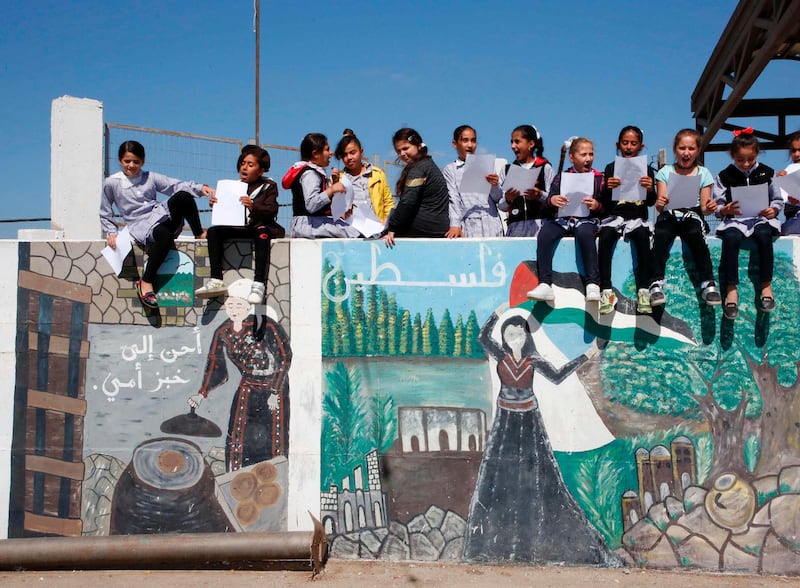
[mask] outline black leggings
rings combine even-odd
[[[207,234],[210,263],[210,277],[219,279],[223,278],[222,262],[225,242],[234,239],[249,240],[253,241],[253,249],[255,262],[254,281],[261,282],[266,284],[268,275],[270,256],[270,238],[269,227],[227,226],[210,227]]]
[[[650,231],[647,227],[641,226],[627,233],[625,238],[630,242],[632,251],[635,252],[635,262],[634,272],[637,289],[646,288],[650,285],[651,265]],[[611,274],[612,266],[612,260],[615,246],[621,235],[616,228],[604,227],[599,230],[598,245],[598,252],[600,276],[600,286],[603,290],[612,288]]]
[[[652,263],[653,275],[650,283],[664,280],[666,264],[669,257],[672,245],[676,236],[680,236],[682,241],[688,248],[696,267],[701,283],[713,281],[713,271],[709,251],[703,233],[703,227],[700,221],[694,218],[677,220],[674,216],[670,215],[656,222],[652,256]]]
[[[153,283],[159,268],[166,258],[170,250],[175,249],[174,239],[182,231],[184,220],[188,223],[195,237],[200,236],[203,231],[194,195],[182,190],[170,197],[167,201],[170,217],[156,225],[153,229],[145,247],[148,254],[148,260],[141,279],[145,282]]]
[[[750,237],[746,237],[742,232],[735,228],[729,228],[717,233],[722,242],[721,256],[719,269],[720,281],[723,288],[729,285],[739,285],[739,253],[742,241],[750,238],[756,245],[759,264],[758,271],[760,286],[771,282],[773,277],[773,265],[774,261],[773,244],[773,229],[768,224],[764,223],[756,226],[753,233]]]

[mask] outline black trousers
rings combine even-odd
[[[670,215],[656,223],[652,254],[653,264],[653,271],[651,283],[664,279],[665,269],[672,245],[676,236],[680,236],[682,241],[688,248],[696,266],[701,283],[714,280],[709,250],[704,239],[702,223],[694,217],[678,221],[674,216]]]
[[[225,241],[238,239],[245,240],[251,240],[253,244],[253,251],[255,262],[254,281],[265,283],[267,282],[270,258],[270,227],[232,226],[214,226],[209,228],[207,233],[210,264],[210,274],[212,278],[223,279],[223,273],[222,265]]]
[[[153,283],[158,270],[170,251],[175,248],[174,238],[181,232],[184,222],[188,223],[195,237],[199,236],[203,231],[195,198],[192,194],[182,191],[175,194],[168,199],[167,204],[170,213],[170,217],[154,227],[145,247],[148,254],[148,261],[142,277],[143,282]]]

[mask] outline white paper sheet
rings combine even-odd
[[[687,176],[671,173],[668,179],[667,190],[669,201],[666,207],[669,210],[674,210],[682,208],[690,208],[698,206],[701,180],[700,175]]]
[[[641,178],[647,175],[647,156],[628,157],[628,158],[616,156],[614,166],[614,177],[620,178],[621,182],[619,187],[612,189],[612,200],[617,201],[623,200],[634,201],[640,201],[646,198],[646,189],[640,185]]]
[[[354,192],[352,182],[343,176],[339,180],[346,189],[345,193],[335,193],[331,202],[331,216],[335,219],[340,219],[352,207],[354,199]]]
[[[787,201],[789,195],[800,200],[800,163],[793,163],[786,167],[787,175],[779,177],[777,176],[773,178],[774,189],[779,190],[784,201]]]
[[[132,247],[129,231],[127,227],[124,227],[118,231],[116,239],[116,249],[106,246],[101,252],[103,256],[112,268],[116,275],[120,275],[123,267],[124,260],[130,252]]]
[[[353,214],[347,221],[365,237],[371,237],[382,232],[384,228],[384,223],[378,219],[368,207],[362,206],[357,206],[353,208]]]
[[[769,188],[768,184],[760,184],[756,185],[731,187],[731,197],[733,201],[738,201],[739,209],[742,213],[735,218],[757,217],[761,211],[768,207],[769,203]]]
[[[495,159],[495,155],[491,154],[467,154],[460,186],[460,192],[464,193],[489,194],[491,186],[485,179],[487,175],[494,173]]]
[[[558,217],[587,217],[591,214],[588,208],[582,201],[583,199],[592,196],[594,191],[594,173],[590,172],[586,173],[561,173],[561,187],[560,191],[561,195],[566,197],[570,200],[565,206],[558,209]]]
[[[217,201],[212,208],[211,225],[244,226],[246,219],[246,209],[240,201],[240,198],[247,195],[247,184],[237,180],[219,180],[216,187],[216,195]]]
[[[540,172],[541,167],[534,167],[529,169],[516,165],[512,164],[509,168],[502,186],[503,190],[506,191],[513,188],[518,190],[522,195],[527,190],[534,188]]]

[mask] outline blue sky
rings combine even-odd
[[[424,2],[308,3],[262,0],[261,142],[296,146],[307,131],[324,132],[335,144],[345,126],[355,129],[368,153],[392,159],[391,134],[401,126],[417,127],[441,167],[454,157],[451,131],[463,122],[475,126],[481,149],[508,158],[510,131],[519,124],[534,123],[545,138],[545,155],[557,162],[560,143],[573,134],[594,138],[599,169],[612,159],[618,130],[628,123],[643,127],[649,154],[670,146],[674,132],[691,125],[690,97],[704,65],[737,3],[732,0],[653,2],[492,2],[475,0]],[[176,0],[129,3],[63,0],[51,3],[14,2],[4,5],[0,31],[0,168],[5,207],[0,219],[50,215],[50,101],[64,94],[103,101],[105,121],[245,140],[254,136],[254,52],[252,1]],[[773,63],[747,97],[790,97],[800,95],[796,63]],[[771,152],[761,159],[780,169],[788,162],[785,152]],[[725,155],[710,155],[706,164],[715,173],[727,163]],[[17,228],[0,224],[0,236],[13,236]],[[285,171],[273,166],[273,177]]]

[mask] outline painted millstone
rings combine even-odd
[[[584,299],[571,241],[560,244],[555,256],[555,304],[529,302],[524,294],[538,283],[532,244],[518,241],[452,242],[440,248],[429,242],[403,242],[391,251],[370,242],[325,242],[321,289],[324,380],[320,516],[331,539],[333,556],[393,559],[568,563],[791,573],[800,572],[800,444],[796,443],[800,409],[796,368],[800,335],[793,325],[800,298],[789,239],[776,241],[775,282],[778,309],[770,315],[757,312],[752,281],[758,276],[746,250],[741,257],[740,316],[734,323],[700,301],[692,263],[676,245],[668,263],[667,305],[649,316],[635,314],[635,288],[627,246],[617,247],[613,280],[620,288],[616,312],[601,317]],[[712,257],[717,265],[720,246],[711,240]]]
[[[110,273],[94,244],[78,243],[55,247],[21,244],[17,320],[18,329],[9,529],[9,537],[286,530],[289,435],[289,372],[292,354],[288,336],[270,307],[246,303],[252,282],[241,278],[230,285],[227,298],[183,311],[199,324],[157,329],[143,317],[136,296],[125,298],[118,294],[132,292],[127,282]],[[175,274],[179,290],[193,291],[194,282]],[[165,322],[183,318],[174,307],[162,309]],[[191,257],[173,252],[184,263]]]

